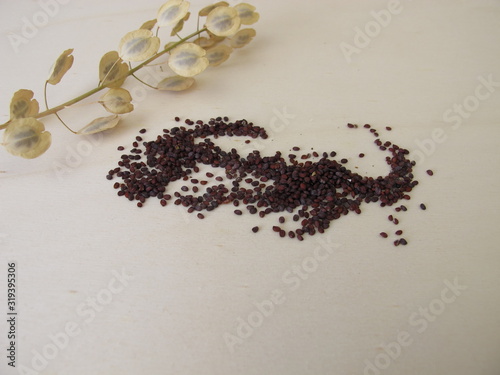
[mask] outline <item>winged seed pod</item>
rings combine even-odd
[[[173,36],[179,33],[183,28],[185,20],[186,22],[189,18],[191,13],[189,12],[187,12],[184,18],[178,21],[178,22],[173,28],[170,35]]]
[[[73,55],[71,55],[74,49],[67,49],[57,58],[56,62],[52,65],[49,76],[47,80],[48,83],[54,85],[58,84],[67,71],[70,69],[73,63],[74,59]]]
[[[12,120],[20,118],[25,118],[34,116],[39,113],[39,104],[37,100],[33,99],[34,93],[30,90],[22,89],[15,92],[11,100],[10,107],[10,119]]]
[[[206,26],[208,30],[217,36],[230,36],[236,33],[240,27],[241,21],[235,8],[231,7],[217,7],[208,14],[205,26]]]
[[[140,29],[127,33],[121,40],[119,46],[119,57],[126,61],[137,62],[145,60],[151,57],[158,51],[160,44],[160,39],[154,36],[150,30]]]
[[[126,75],[129,69],[128,65],[120,58],[117,51],[110,51],[103,56],[100,61],[99,68],[99,81],[101,85],[109,84],[109,87],[120,87],[124,82],[126,78]]]
[[[15,156],[19,156],[28,159],[32,159],[37,157],[44,153],[51,145],[51,134],[45,130],[43,123],[34,118],[31,117],[27,118],[20,118],[13,121],[9,124],[3,135],[3,144],[9,153]]]
[[[240,30],[233,36],[229,39],[230,45],[234,48],[239,48],[243,47],[249,43],[250,43],[253,38],[256,34],[255,30],[251,28],[246,28],[248,29],[244,29]]]
[[[214,9],[221,6],[229,6],[229,4],[228,3],[224,1],[220,1],[220,2],[215,3],[207,6],[201,9],[198,14],[201,17],[205,17]]]
[[[236,9],[241,20],[241,24],[246,25],[250,25],[255,23],[259,20],[260,16],[259,13],[255,13],[255,7],[249,4],[245,3],[240,3],[233,7]]]
[[[212,66],[217,66],[221,64],[229,58],[232,51],[232,48],[226,45],[222,44],[221,44],[207,50],[206,52],[206,56],[209,61],[209,65]]]
[[[99,102],[108,112],[116,114],[123,114],[131,112],[134,108],[133,104],[131,104],[132,98],[130,94],[126,89],[120,88],[111,88],[100,98]]]
[[[205,56],[206,52],[203,48],[193,43],[186,43],[175,48],[171,51],[168,63],[169,67],[177,74],[184,77],[192,77],[204,71],[209,64],[208,60]]]
[[[183,77],[178,75],[176,76],[168,77],[159,82],[156,88],[160,90],[171,91],[182,91],[187,89],[191,87],[194,83],[195,79],[191,77]]]
[[[157,21],[156,19],[152,19],[152,20],[147,21],[142,24],[140,28],[141,29],[151,30],[150,31],[154,28],[155,24],[156,26]]]
[[[82,135],[87,135],[97,133],[115,127],[119,122],[121,118],[117,115],[112,115],[110,116],[97,118],[83,128],[76,133]]]
[[[190,6],[189,2],[182,0],[171,0],[166,3],[162,5],[158,11],[157,16],[157,22],[159,27],[172,26],[176,24],[185,17],[188,12]]]

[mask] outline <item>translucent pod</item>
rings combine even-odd
[[[186,43],[175,48],[170,52],[170,56],[168,62],[169,67],[177,74],[184,77],[191,77],[196,75],[205,70],[209,63],[208,59],[205,57],[206,51],[199,46],[193,43]]]
[[[73,63],[74,59],[73,55],[71,55],[74,49],[68,49],[63,52],[57,59],[55,63],[52,65],[47,82],[50,84],[55,85],[59,83],[65,74],[71,67]]]
[[[225,1],[221,1],[207,6],[201,9],[198,14],[199,14],[200,17],[204,17],[206,16],[214,9],[221,6],[229,6],[229,4]]]
[[[251,28],[246,28],[248,29],[243,29],[239,31],[233,36],[229,39],[230,45],[234,48],[239,48],[243,47],[249,43],[250,43],[252,39],[256,36],[256,32],[255,30]]]
[[[231,7],[217,7],[210,12],[207,17],[206,23],[205,25],[209,31],[217,36],[230,36],[235,34],[238,30],[241,24],[241,21],[235,8]]]
[[[182,0],[171,0],[166,3],[162,5],[158,11],[157,16],[157,22],[159,27],[172,26],[176,24],[185,17],[188,12],[190,4],[189,2]]]
[[[150,30],[140,29],[128,33],[121,39],[118,50],[120,58],[126,61],[136,62],[145,60],[157,53],[160,45],[160,39],[154,36]]]
[[[119,122],[121,118],[117,115],[112,115],[110,116],[97,118],[83,128],[76,133],[82,135],[87,135],[97,133],[115,127]]]
[[[13,119],[32,117],[39,113],[39,104],[37,100],[33,99],[34,93],[30,90],[22,89],[15,92],[11,100],[10,107],[10,118]]]
[[[246,25],[250,25],[255,23],[258,21],[260,17],[259,13],[255,12],[255,6],[245,3],[240,3],[233,7],[236,9],[241,20],[241,24]]]
[[[157,21],[156,19],[152,19],[152,20],[147,21],[142,24],[140,28],[141,29],[151,30],[150,31],[154,28],[155,24],[156,26]]]
[[[133,104],[131,104],[132,98],[130,94],[126,89],[120,88],[112,88],[102,96],[99,101],[107,111],[116,114],[123,114],[131,112],[134,108]]]
[[[101,85],[109,84],[109,87],[120,87],[124,82],[126,78],[126,75],[129,69],[128,65],[120,58],[117,51],[110,51],[103,56],[100,61],[99,68],[99,80]]]
[[[212,66],[217,66],[221,64],[229,58],[232,51],[232,48],[226,45],[222,44],[221,44],[207,50],[206,52],[206,56],[209,61],[209,65]]]
[[[182,91],[190,88],[194,83],[195,79],[191,77],[185,77],[176,75],[176,76],[167,77],[158,83],[157,89],[161,90],[170,91]]]
[[[32,117],[27,118],[20,118],[11,122],[6,129],[3,136],[3,144],[9,153],[13,155],[22,157],[28,159],[32,159],[37,157],[44,153],[51,145],[51,134],[45,130],[43,123]]]

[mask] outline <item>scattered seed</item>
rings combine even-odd
[[[255,233],[257,233],[259,231],[259,227],[257,226],[256,226],[252,228],[252,232]]]
[[[386,238],[388,237],[388,234],[385,232],[381,232],[380,235],[381,237]]]
[[[426,205],[422,203],[421,202],[420,207],[422,210],[426,210]]]
[[[434,174],[432,170],[427,170],[426,172],[429,176],[433,176],[433,174]]]

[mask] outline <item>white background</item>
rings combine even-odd
[[[499,65],[500,1],[488,0],[401,1],[382,27],[373,12],[388,14],[387,1],[255,1],[260,16],[255,40],[223,64],[200,75],[194,88],[178,95],[143,89],[130,79],[125,87],[145,95],[136,99],[136,108],[115,130],[91,139],[75,137],[51,117],[43,121],[54,138],[51,149],[37,160],[22,160],[0,149],[0,311],[5,311],[7,261],[17,261],[18,312],[17,370],[7,367],[7,314],[0,319],[0,374],[94,375],[135,374],[500,374],[500,252],[497,244],[499,219],[500,71]],[[105,176],[119,161],[118,145],[129,146],[140,128],[147,127],[149,138],[174,125],[173,116],[205,120],[219,115],[246,119],[267,128],[271,136],[266,142],[253,143],[265,155],[299,146],[304,150],[337,151],[359,174],[376,176],[389,171],[370,134],[345,128],[346,123],[369,123],[381,130],[381,136],[411,150],[418,163],[414,175],[420,181],[397,228],[386,219],[395,211],[372,204],[362,206],[363,214],[341,217],[323,236],[306,237],[305,242],[279,238],[270,229],[278,217],[262,220],[252,215],[234,216],[231,207],[221,207],[199,220],[175,206],[161,207],[155,199],[141,209],[118,196]],[[10,96],[20,88],[32,89],[41,104],[43,83],[53,62],[64,49],[74,48],[75,64],[58,86],[49,88],[49,102],[54,106],[95,86],[100,55],[117,48],[121,36],[155,16],[161,1],[76,0],[61,6],[16,50],[11,42],[14,34],[21,36],[23,24],[40,17],[42,2],[1,0],[0,7],[0,123],[8,120]],[[62,111],[63,118],[77,129],[106,112],[96,104]],[[377,234],[382,231],[392,232],[403,228],[409,245],[397,247]],[[277,292],[281,297],[263,317],[257,306]],[[451,121],[445,117],[457,105],[465,106],[463,115]],[[243,149],[243,140],[230,139],[219,142],[225,147]],[[74,336],[64,340],[67,323],[76,327]],[[347,58],[341,47],[348,44],[358,49]],[[134,277],[120,284],[114,275],[124,273]],[[192,0],[193,14],[208,3]],[[228,345],[225,338],[245,335],[238,343]],[[241,322],[251,319],[256,327],[245,331]],[[55,334],[63,341],[55,352],[52,338]],[[481,79],[496,82],[490,89],[481,86]],[[359,29],[372,34],[361,41]],[[92,309],[90,299],[105,302]],[[396,341],[406,332],[405,347]],[[258,235],[249,230],[256,225],[262,226]],[[461,285],[454,295],[449,283]],[[425,174],[426,168],[436,171],[432,178]],[[110,295],[109,284],[121,289]],[[184,34],[195,27],[191,19]],[[424,201],[427,211],[417,208]],[[168,32],[161,34],[164,45]]]

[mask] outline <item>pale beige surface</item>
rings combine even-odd
[[[137,100],[136,109],[116,131],[83,143],[51,118],[45,122],[53,134],[53,146],[43,157],[32,161],[17,159],[0,149],[0,248],[0,310],[4,312],[7,260],[18,262],[18,363],[26,372],[9,369],[2,354],[0,374],[116,375],[155,374],[360,374],[495,375],[500,373],[500,325],[498,224],[499,220],[500,70],[499,66],[500,2],[491,0],[433,1],[376,1],[256,1],[262,19],[255,26],[258,38],[224,64],[201,75],[194,90],[176,96],[149,91]],[[270,140],[258,144],[263,154],[295,147],[335,150],[361,173],[376,175],[387,171],[368,134],[345,129],[347,122],[394,128],[384,136],[411,150],[419,162],[415,174],[421,183],[412,194],[408,213],[399,216],[410,245],[396,248],[377,233],[395,230],[385,217],[394,211],[366,204],[360,216],[350,215],[333,223],[327,233],[298,242],[279,238],[269,229],[271,222],[246,215],[236,218],[229,207],[215,210],[201,222],[172,205],[164,208],[151,201],[142,210],[116,195],[105,175],[118,161],[117,145],[129,145],[142,126],[151,137],[172,124],[174,115],[196,119],[221,115],[248,119],[271,129]],[[0,5],[0,41],[1,59],[0,122],[6,121],[11,94],[19,88],[33,88],[40,102],[43,82],[54,59],[66,48],[75,48],[75,65],[58,87],[50,87],[50,103],[56,104],[96,84],[99,56],[116,47],[122,35],[154,17],[161,1],[82,1],[61,5],[16,54],[8,38],[13,33],[21,35],[24,16],[31,21],[45,2],[3,1]],[[45,365],[35,353],[50,353],[51,335],[62,337],[66,327],[74,333]],[[341,49],[353,44],[358,28],[378,34],[363,41],[349,62]],[[94,115],[90,106],[63,114],[76,127],[82,126]],[[6,346],[6,318],[0,318],[0,342]],[[385,13],[391,8],[392,18],[376,22],[372,12]],[[226,343],[227,335],[248,335],[233,346]],[[256,328],[245,332],[241,321],[256,319]],[[232,139],[220,143],[227,147],[242,147],[244,142]],[[456,104],[469,108],[459,117],[452,114]],[[127,87],[141,94],[138,84],[130,80]],[[264,228],[255,236],[249,229],[256,224]],[[44,371],[33,371],[32,359],[39,364]],[[420,201],[428,204],[425,213],[417,208]],[[432,179],[424,173],[430,167],[436,172]],[[192,1],[195,11],[207,3]],[[368,154],[362,161],[357,158],[359,151]],[[59,166],[66,165],[65,173],[56,173]]]

